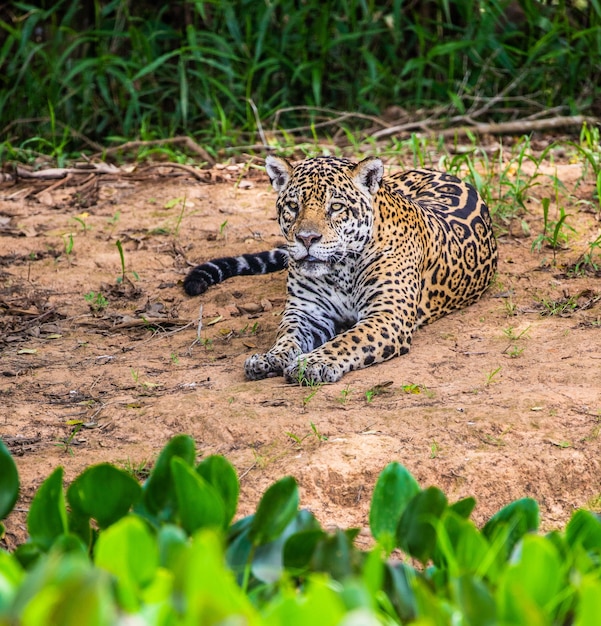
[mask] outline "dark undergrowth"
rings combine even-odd
[[[435,110],[440,117],[465,116],[470,119],[505,120],[533,114],[597,113],[601,106],[601,4],[599,0],[550,3],[533,0],[507,1],[500,0],[421,2],[357,0],[326,1],[256,0],[178,1],[163,3],[93,0],[43,0],[37,3],[15,2],[0,6],[0,132],[5,144],[52,154],[59,145],[62,152],[91,151],[132,138],[148,140],[182,134],[191,135],[213,154],[225,145],[268,141],[270,129],[311,136],[331,131],[332,110],[352,112],[343,122],[355,130],[384,120],[395,121],[408,112],[416,117]]]

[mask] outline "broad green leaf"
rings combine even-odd
[[[407,505],[398,524],[396,532],[397,546],[425,564],[434,554],[437,538],[437,526],[440,518],[447,507],[447,500],[445,494],[439,489],[435,487],[429,487],[416,495]]]
[[[598,516],[591,512],[581,509],[574,513],[566,527],[565,534],[566,539],[569,545],[573,547],[580,543],[586,550],[595,551],[601,554],[601,521]]]
[[[318,532],[325,535],[321,530],[319,524],[315,518],[309,511],[301,510],[274,541],[258,546],[253,554],[252,567],[252,572],[255,577],[263,582],[270,583],[275,582],[283,576],[285,569],[284,563],[286,546],[293,536],[304,535],[308,532]],[[304,547],[306,551],[311,548],[310,541]]]
[[[539,524],[539,510],[537,502],[531,498],[523,498],[509,504],[492,516],[482,529],[483,534],[493,546],[499,542],[504,543],[504,558],[508,557],[516,544],[526,533],[537,531]]]
[[[213,455],[206,458],[197,466],[196,471],[211,485],[217,490],[224,503],[225,517],[224,526],[228,527],[232,520],[236,512],[238,502],[239,490],[239,481],[235,470],[231,464],[222,456]]]
[[[475,498],[471,497],[467,497],[457,501],[449,506],[449,509],[464,518],[468,519],[476,506],[476,502]]]
[[[70,554],[61,559],[44,559],[36,571],[36,575],[27,578],[20,592],[18,600],[22,607],[21,618],[18,623],[24,626],[52,626],[56,625],[67,626],[104,626],[117,623],[117,617],[111,580],[105,572],[93,569],[87,556]]]
[[[293,534],[285,542],[283,553],[283,560],[285,568],[293,575],[299,575],[306,571],[309,566],[311,560],[318,542],[326,536],[326,533],[320,529],[307,530]]]
[[[579,600],[576,609],[576,614],[574,626],[589,626],[598,623],[601,612],[601,580],[590,577],[584,580],[580,586],[579,591]]]
[[[251,557],[254,547],[249,538],[250,530],[254,516],[250,515],[239,520],[230,527],[227,539],[226,560],[229,567],[239,579],[239,582],[242,583],[244,571]]]
[[[355,568],[356,563],[354,558],[356,554],[352,540],[346,533],[338,528],[333,535],[326,535],[317,543],[312,560],[312,569],[319,571],[328,573],[331,577],[337,580],[342,580],[356,573]]]
[[[226,568],[221,538],[210,529],[203,529],[194,535],[185,560],[177,571],[174,587],[181,590],[182,600],[186,607],[185,624],[244,624],[248,626],[259,626],[262,622],[247,596],[237,584],[231,571]]]
[[[439,530],[439,539],[435,553],[433,557],[434,563],[441,567],[448,567],[450,575],[458,577],[466,573],[484,575],[489,575],[491,569],[496,563],[496,553],[485,538],[470,520],[466,519],[454,512],[449,508],[443,517],[443,523]]]
[[[298,509],[299,499],[298,489],[295,479],[291,477],[284,477],[269,487],[261,499],[259,503],[251,524],[249,535],[250,541],[256,546],[264,544],[277,538],[296,515]]]
[[[4,551],[0,551],[0,616],[6,613],[9,606],[11,606],[24,577],[24,571],[16,558],[12,555]]]
[[[420,491],[420,487],[408,470],[398,463],[394,462],[389,464],[380,474],[373,493],[369,517],[370,528],[373,536],[385,549],[389,553],[394,549],[396,528],[407,503]]]
[[[179,517],[183,528],[190,534],[201,528],[208,527],[216,527],[225,529],[225,508],[223,500],[216,489],[208,483],[191,467],[179,457],[174,457],[171,461],[172,470],[176,493]]]
[[[454,579],[450,581],[450,585],[456,604],[460,608],[464,622],[465,626],[496,626],[498,623],[497,618],[496,603],[488,588],[481,580],[477,579],[470,575],[466,574]]]
[[[59,558],[68,553],[75,553],[83,556],[88,554],[88,546],[81,539],[78,535],[69,532],[59,536],[52,545],[51,555],[57,554]]]
[[[23,568],[27,570],[31,569],[45,553],[38,544],[30,543],[25,543],[18,546],[13,553],[13,554]]]
[[[417,576],[415,569],[404,563],[386,563],[385,568],[384,589],[394,608],[400,618],[403,622],[410,622],[415,620],[417,613],[417,607],[416,598],[414,592],[414,583]]]
[[[159,562],[159,553],[156,540],[150,532],[142,519],[132,515],[122,519],[100,534],[94,549],[94,562],[96,566],[109,572],[115,576],[116,583],[119,597],[125,609],[132,611],[138,608],[140,591],[152,581],[156,573]]]
[[[17,500],[19,491],[19,479],[16,465],[8,449],[0,439],[0,520],[6,517],[12,510]]]
[[[41,485],[33,498],[27,518],[27,526],[31,540],[43,549],[48,550],[56,539],[63,534],[68,532],[67,513],[63,488],[63,467],[58,467]]]
[[[160,527],[157,538],[159,551],[159,561],[161,566],[171,569],[174,569],[179,561],[185,553],[188,546],[188,538],[185,532],[179,527],[172,524],[165,524]]]
[[[74,480],[67,490],[67,499],[72,508],[79,513],[95,519],[101,529],[106,528],[127,514],[130,509],[140,497],[141,491],[140,485],[132,476],[108,463],[102,463],[88,468]]]
[[[509,564],[501,576],[499,583],[498,595],[503,617],[509,621],[516,620],[522,616],[523,606],[527,608],[533,605],[544,612],[557,605],[559,593],[564,589],[567,582],[565,567],[562,563],[554,544],[543,537],[534,534],[525,536],[517,546]],[[525,602],[516,604],[513,599],[518,588],[519,596],[525,598]]]
[[[162,450],[149,477],[143,487],[143,504],[148,513],[162,520],[174,520],[176,504],[175,486],[173,482],[171,471],[171,459],[175,457],[181,458],[188,465],[192,467],[195,461],[196,453],[194,440],[186,435],[178,435],[171,439]]]
[[[266,623],[290,626],[307,626],[311,625],[328,626],[335,626],[354,623],[345,620],[348,616],[346,608],[342,599],[335,591],[330,581],[325,577],[313,576],[308,583],[305,594],[301,596],[292,589],[286,589],[271,605],[269,619]],[[363,619],[355,623],[364,626],[372,626]]]

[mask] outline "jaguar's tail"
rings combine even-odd
[[[203,293],[211,286],[235,276],[265,274],[285,269],[288,267],[289,254],[285,248],[277,248],[270,250],[252,254],[245,254],[234,257],[225,257],[212,260],[194,267],[184,279],[183,286],[186,293],[191,296],[199,295]]]

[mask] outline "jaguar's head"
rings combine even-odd
[[[312,276],[321,276],[329,273],[333,265],[358,255],[372,237],[373,225],[373,197],[378,191],[383,175],[383,165],[380,159],[371,157],[355,163],[348,160],[331,157],[319,157],[302,161],[294,167],[284,158],[268,156],[266,160],[266,169],[274,188],[279,194],[276,203],[280,227],[287,241],[291,260],[302,273]]]

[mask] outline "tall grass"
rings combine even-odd
[[[0,132],[12,143],[63,142],[66,132],[69,149],[85,147],[86,140],[103,143],[120,138],[157,138],[182,133],[195,134],[214,150],[231,141],[254,139],[258,116],[267,126],[276,119],[279,126],[287,128],[317,120],[318,112],[308,113],[306,107],[324,107],[380,115],[392,104],[409,110],[445,105],[448,112],[501,119],[557,107],[570,111],[587,111],[601,101],[601,0],[582,0],[576,7],[563,1],[553,5],[537,0],[464,0],[423,3],[365,0],[179,0],[169,3],[116,0],[42,0],[35,5],[22,1],[0,7]]]

